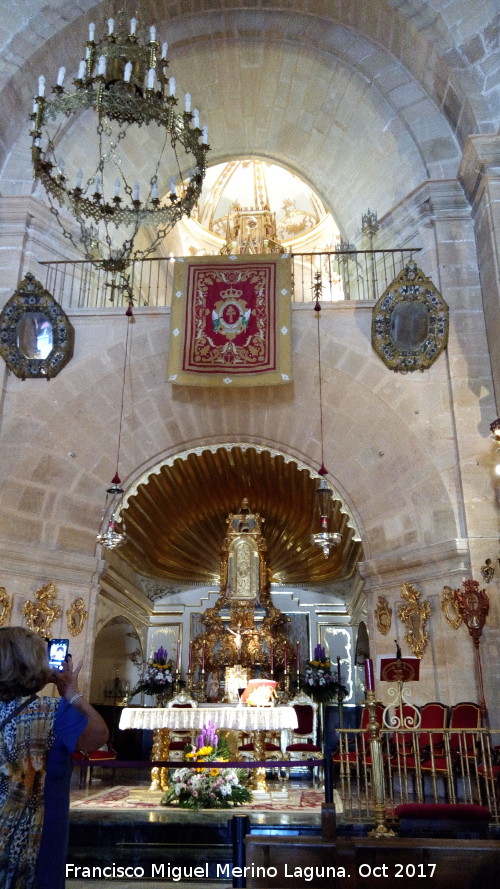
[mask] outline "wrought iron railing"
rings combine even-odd
[[[500,823],[499,777],[495,762],[496,753],[492,746],[492,735],[498,735],[498,730],[482,729],[380,729],[382,751],[384,794],[387,808],[393,809],[402,802],[441,802],[477,804],[485,806],[490,810],[492,823]],[[364,819],[374,814],[374,798],[372,780],[372,752],[367,729],[339,729],[339,746],[333,757],[335,787],[341,796],[346,817]],[[425,735],[425,747],[421,744]]]
[[[44,261],[40,263],[45,270],[45,278],[42,283],[66,312],[81,309],[102,309],[125,306],[131,301],[134,306],[155,307],[170,307],[173,293],[175,264],[183,258],[147,259],[134,262],[125,275],[103,270],[86,261]],[[315,284],[321,283],[321,302],[376,300],[404,267],[421,248],[407,248],[386,250],[342,251],[292,254],[292,263],[294,291],[293,296],[294,302],[305,303],[313,301]]]

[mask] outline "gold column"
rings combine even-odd
[[[383,760],[379,725],[376,718],[376,710],[377,704],[374,691],[367,690],[365,703],[369,712],[368,730],[370,737],[370,745],[372,776],[372,780],[376,826],[369,835],[376,837],[388,837],[397,835],[386,826],[386,813],[385,790],[383,767]]]
[[[153,744],[151,754],[151,761],[169,760],[170,731],[167,727],[153,730]],[[151,769],[151,780],[150,791],[166,791],[168,788],[168,768],[164,767],[156,766]]]

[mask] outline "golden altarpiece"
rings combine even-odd
[[[221,594],[212,608],[206,610],[201,619],[206,629],[193,640],[193,662],[201,667],[203,671],[214,673],[226,682],[226,700],[230,686],[237,684],[241,689],[257,670],[271,674],[282,672],[286,661],[289,665],[293,658],[293,648],[286,636],[287,617],[272,603],[270,591],[270,574],[267,564],[267,545],[262,533],[264,519],[257,513],[251,512],[247,499],[243,499],[239,512],[229,514],[227,521],[228,529],[221,551],[220,579]]]

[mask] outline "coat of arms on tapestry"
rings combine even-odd
[[[292,293],[291,272],[291,256],[284,254],[184,258],[176,260],[171,315],[171,328],[167,379],[174,384],[200,386],[253,386],[289,383],[292,379],[291,306]]]

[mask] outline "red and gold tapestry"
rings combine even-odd
[[[170,346],[168,364],[168,380],[174,384],[200,386],[251,386],[289,383],[292,379],[291,316],[291,259],[289,255],[274,254],[255,256],[210,257],[184,258],[176,261],[171,316]]]

